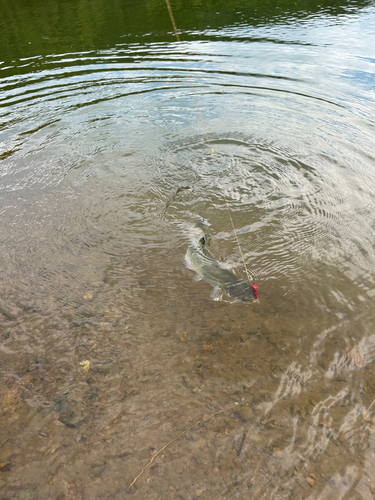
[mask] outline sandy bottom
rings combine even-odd
[[[287,299],[264,291],[259,306],[210,301],[210,286],[203,282],[195,283],[184,269],[181,279],[186,285],[180,290],[161,290],[151,282],[141,283],[131,293],[108,282],[100,283],[88,290],[76,283],[74,293],[78,300],[63,303],[49,290],[5,286],[1,303],[0,454],[0,491],[2,500],[71,499],[190,499],[307,498],[312,499],[355,498],[372,499],[375,493],[375,429],[372,423],[375,381],[373,317],[366,302],[361,309],[350,314],[337,308],[306,307],[302,292]]]

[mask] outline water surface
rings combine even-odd
[[[374,434],[375,346],[374,315],[375,279],[374,54],[375,7],[373,2],[255,2],[172,4],[182,43],[177,44],[164,3],[75,1],[62,5],[58,2],[3,2],[0,8],[0,209],[1,213],[0,360],[0,490],[3,499],[123,499],[374,498],[375,440]],[[184,267],[183,258],[199,216],[210,222],[210,251],[219,260],[245,273],[228,212],[228,205],[250,275],[259,288],[259,305],[211,301],[211,287]],[[128,487],[157,451],[194,423],[203,420],[160,453],[128,491]]]

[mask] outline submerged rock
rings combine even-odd
[[[78,428],[84,421],[86,417],[87,416],[78,415],[73,411],[68,411],[70,412],[60,414],[58,420],[64,424],[65,425],[72,428]]]
[[[94,398],[98,397],[98,392],[96,387],[94,386],[91,387],[85,391],[84,396],[84,400],[86,403],[91,402]]]
[[[69,400],[65,395],[60,396],[54,400],[54,409],[59,415],[58,420],[68,427],[75,428],[79,428],[82,423],[83,423],[87,416],[81,409],[81,405],[73,400]]]
[[[249,406],[245,404],[246,405],[241,405],[234,410],[234,413],[239,417],[245,422],[249,421],[252,417],[252,410]]]

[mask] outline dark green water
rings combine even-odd
[[[375,428],[373,424],[375,384],[375,235],[375,2],[175,2],[171,4],[182,42],[177,44],[164,1],[0,1],[0,497],[5,500],[84,499],[373,499],[375,494]],[[228,211],[228,203],[248,270],[259,289],[260,304],[213,302],[209,283],[195,281],[182,262],[200,216],[210,223],[210,250],[216,258],[244,273]],[[156,452],[194,423],[203,420],[162,451],[128,491],[129,485]]]
[[[171,41],[172,26],[165,3],[161,1],[96,1],[72,0],[62,3],[56,0],[43,2],[25,0],[10,2],[2,0],[0,27],[1,57],[8,62],[29,57],[99,49],[112,48],[117,44],[125,41],[131,43],[143,41],[151,42],[162,41]],[[224,28],[245,25],[252,28],[290,25],[319,18],[339,23],[348,16],[355,17],[372,5],[371,1],[332,2],[306,1],[240,1],[231,2],[223,1],[214,1],[174,2],[172,6],[177,26],[184,34],[184,40],[198,40],[207,38],[207,30],[217,31]],[[214,39],[222,34],[212,33]]]

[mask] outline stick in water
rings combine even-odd
[[[138,479],[143,473],[152,463],[157,456],[171,444],[177,440],[192,428],[201,423],[207,422],[209,420],[213,417],[222,413],[229,410],[238,404],[237,402],[229,407],[218,411],[212,414],[208,417],[197,422],[191,425],[185,430],[180,433],[180,434],[165,445],[154,455],[153,455],[151,459],[141,471],[136,478],[132,481],[127,490],[129,492],[131,488]]]

